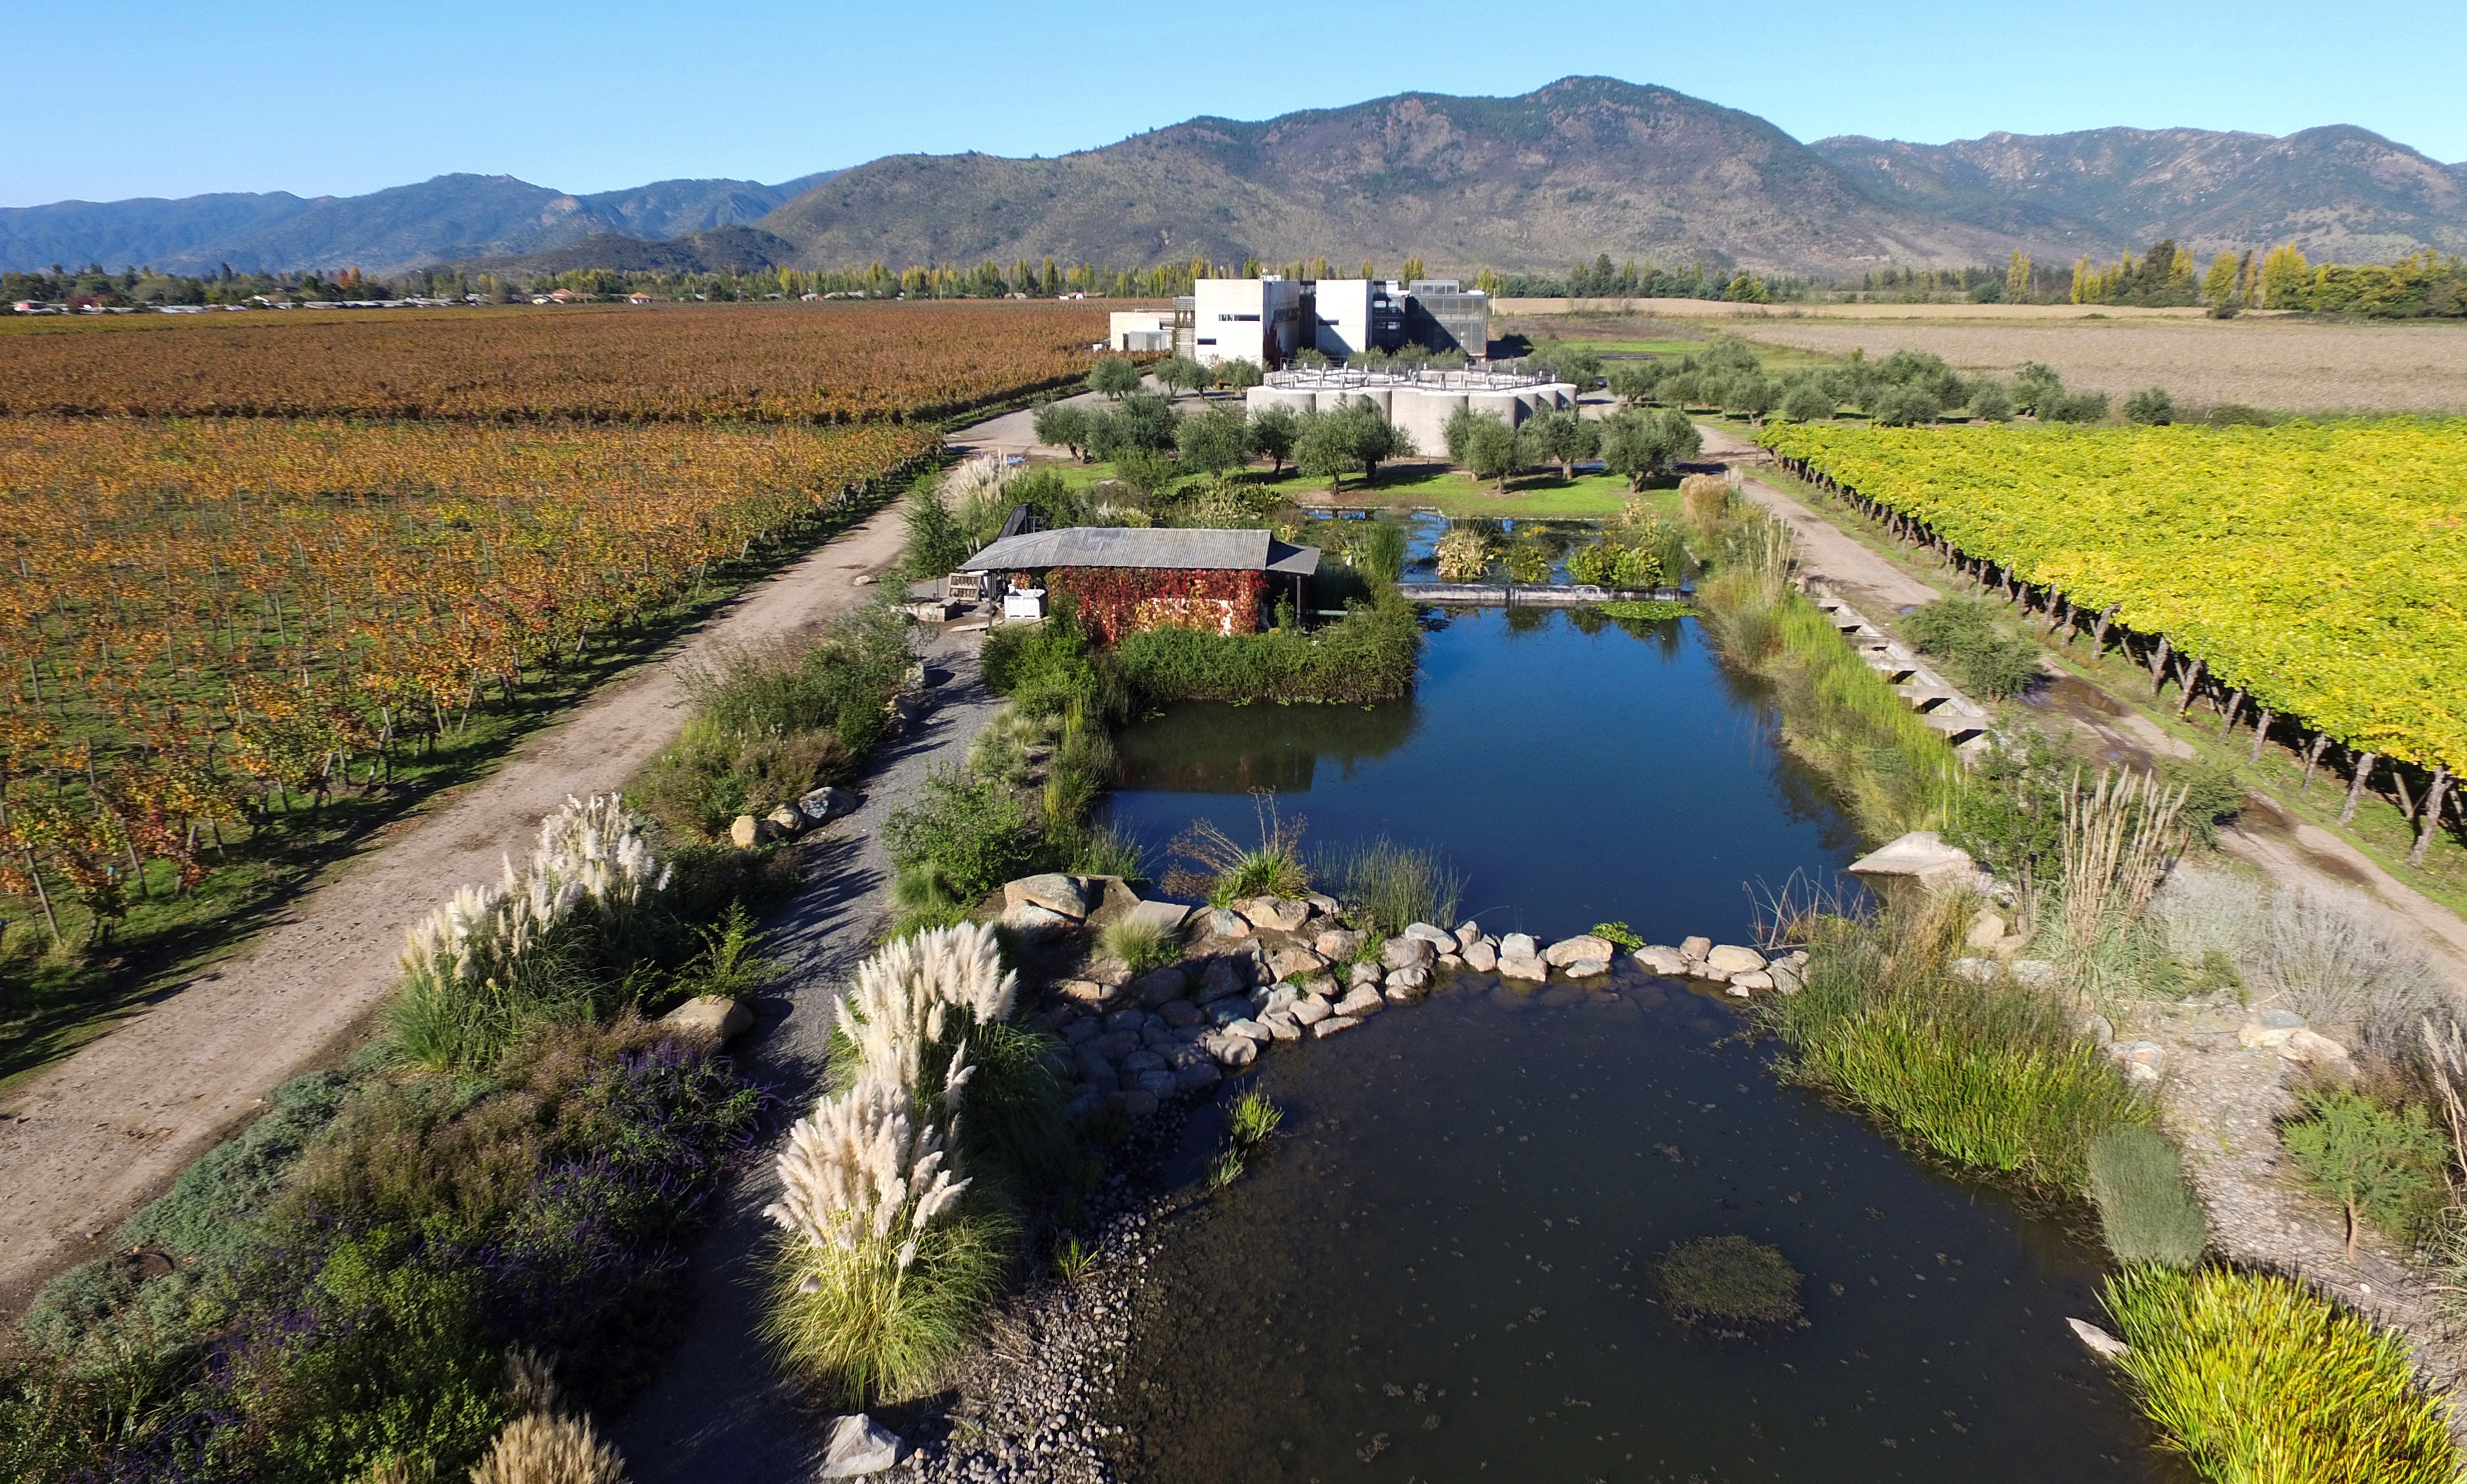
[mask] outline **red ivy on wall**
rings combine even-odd
[[[1073,598],[1079,621],[1093,641],[1103,646],[1135,630],[1172,627],[1202,629],[1224,634],[1256,633],[1260,607],[1269,590],[1267,574],[1257,571],[1058,568],[1048,573],[1050,594]]]

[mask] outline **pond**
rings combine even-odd
[[[2066,1315],[2095,1316],[2100,1253],[2068,1224],[1924,1167],[1859,1119],[1777,1082],[1731,1006],[1629,968],[1602,994],[1555,983],[1537,995],[1476,975],[1332,1040],[1280,1047],[1262,1060],[1257,1084],[1290,1112],[1269,1157],[1171,1225],[1115,1398],[1124,1478],[1176,1484],[1279,1479],[1722,1481],[2175,1479],[2126,1398],[2065,1328]],[[1747,885],[1831,879],[1857,844],[1819,784],[1778,752],[1761,698],[1721,672],[1692,623],[1589,624],[1571,614],[1486,611],[1437,618],[1414,703],[1363,708],[1185,707],[1124,730],[1112,817],[1157,849],[1198,815],[1247,840],[1259,787],[1323,844],[1381,833],[1449,855],[1484,927],[1559,935],[1620,918],[1659,942],[1694,933],[1738,941],[1756,912]],[[1678,1324],[1656,1304],[1651,1267],[1673,1243],[1724,1234],[1773,1244],[1802,1275],[1803,1324],[1727,1336]],[[1212,1109],[1191,1121],[1177,1163],[1193,1180],[1223,1138]]]

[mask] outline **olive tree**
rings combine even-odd
[[[1139,389],[1144,379],[1138,366],[1123,356],[1108,355],[1099,358],[1093,366],[1088,378],[1088,385],[1092,390],[1118,400]]]
[[[1292,408],[1280,404],[1261,408],[1251,416],[1246,431],[1247,447],[1252,456],[1272,459],[1274,476],[1280,476],[1285,462],[1294,456],[1301,421]]]
[[[1075,457],[1085,461],[1091,438],[1091,417],[1086,408],[1065,402],[1050,402],[1036,408],[1032,419],[1034,437],[1039,443],[1051,447],[1066,448]]]
[[[1573,480],[1573,462],[1597,457],[1601,446],[1600,425],[1582,417],[1571,410],[1555,410],[1536,416],[1525,425],[1520,435],[1530,461],[1558,464],[1563,480]]]
[[[1678,461],[1695,455],[1702,447],[1702,435],[1693,422],[1676,409],[1628,410],[1614,414],[1604,424],[1603,452],[1606,468],[1628,479],[1632,489],[1641,490],[1649,480],[1669,475]]]

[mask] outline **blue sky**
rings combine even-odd
[[[2287,131],[2334,122],[2361,124],[2446,161],[2467,160],[2467,110],[2458,98],[2456,4],[2377,3],[2360,34],[2316,3],[1871,5],[1521,7],[1492,3],[1344,8],[992,4],[770,6],[724,16],[630,1],[361,8],[250,0],[216,6],[147,0],[100,11],[87,0],[10,0],[15,51],[0,100],[0,205],[242,190],[351,194],[456,170],[507,174],[578,192],[691,174],[777,180],[900,151],[1048,153],[1089,147],[1201,113],[1253,119],[1409,90],[1509,95],[1575,72],[1657,83],[1764,116],[1801,140],[1850,132],[1938,143],[1999,129],[2038,133],[2116,124]]]

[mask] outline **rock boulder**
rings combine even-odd
[[[1734,976],[1763,970],[1766,966],[1765,956],[1754,950],[1740,945],[1716,945],[1705,956],[1709,966],[1718,973]]]
[[[1026,901],[1007,905],[1000,917],[1001,925],[1019,933],[1023,939],[1032,943],[1051,941],[1077,924],[1078,919]]]
[[[1489,973],[1495,970],[1499,961],[1499,955],[1496,947],[1483,940],[1478,939],[1464,947],[1462,956],[1467,967],[1479,973]]]
[[[1551,944],[1542,955],[1545,962],[1554,967],[1565,968],[1577,961],[1587,961],[1606,964],[1616,951],[1616,947],[1604,939],[1588,933],[1560,940]]]
[[[1437,958],[1437,946],[1425,939],[1411,937],[1398,937],[1386,940],[1382,950],[1382,961],[1386,968],[1392,970],[1409,967],[1426,967]]]
[[[1686,970],[1686,958],[1674,948],[1658,945],[1650,945],[1637,951],[1632,956],[1636,962],[1649,973],[1665,978],[1682,978]]]
[[[1166,966],[1152,971],[1133,980],[1130,988],[1141,1004],[1154,1007],[1183,997],[1188,987],[1188,977],[1179,966]]]
[[[828,1425],[820,1479],[856,1478],[879,1473],[898,1464],[905,1449],[898,1436],[862,1413],[838,1417]]]
[[[1311,950],[1295,945],[1278,949],[1269,956],[1269,968],[1274,980],[1282,981],[1305,978],[1322,970],[1325,965],[1325,959]]]
[[[751,1010],[734,999],[720,996],[701,996],[687,1001],[661,1017],[659,1023],[677,1031],[709,1038],[714,1045],[722,1044],[753,1027],[754,1016]]]
[[[1089,911],[1089,905],[1079,884],[1067,874],[1051,872],[1011,881],[1004,886],[1006,906],[1028,904],[1076,921],[1085,918]]]
[[[795,807],[807,822],[808,827],[818,826],[853,812],[858,804],[853,795],[835,787],[826,786],[809,792],[797,799]]]
[[[1356,930],[1330,929],[1317,934],[1313,946],[1317,953],[1328,961],[1339,962],[1352,959],[1360,953],[1367,940],[1367,934]]]
[[[1850,864],[1847,870],[1873,887],[1889,889],[1912,886],[1927,891],[1976,888],[1982,874],[1969,853],[1945,843],[1935,831],[1919,831],[1904,834],[1874,852]]]

